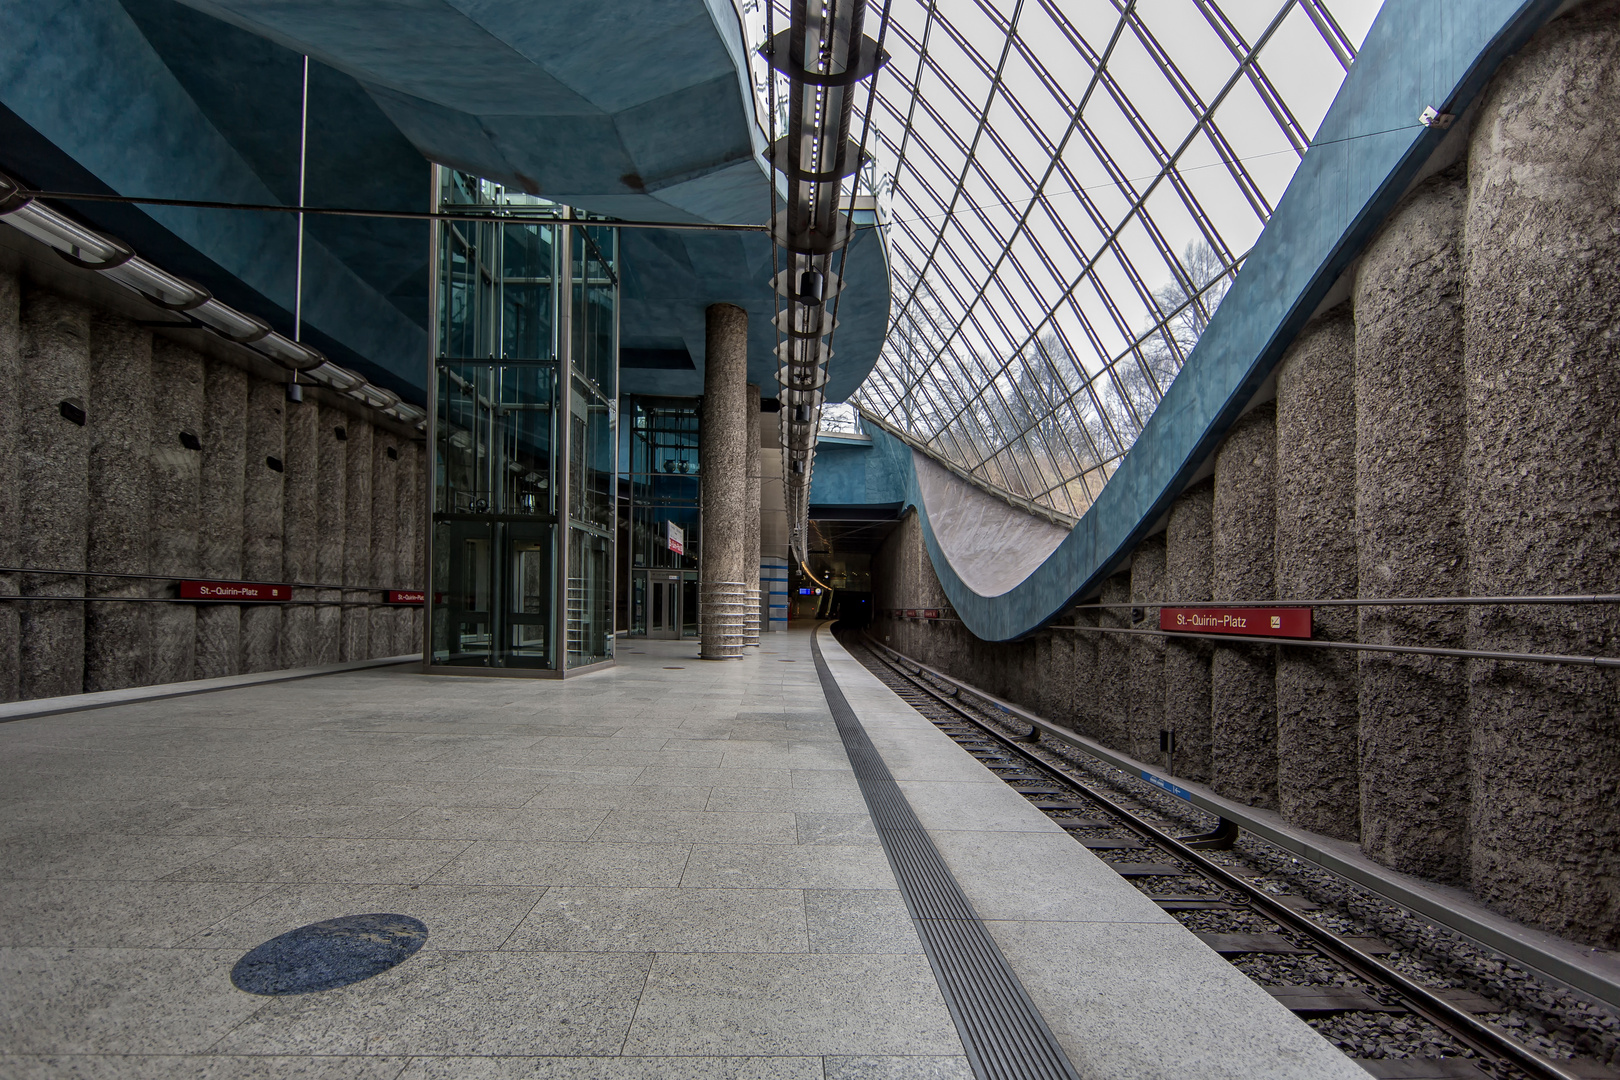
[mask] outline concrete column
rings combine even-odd
[[[1464,596],[1468,591],[1463,498],[1464,401],[1461,269],[1465,182],[1460,170],[1426,183],[1401,206],[1363,254],[1355,283],[1356,411],[1356,542],[1361,597]],[[1460,884],[1467,879],[1468,787],[1468,736],[1466,660],[1364,651],[1359,654],[1360,816],[1362,849],[1371,857],[1398,870]],[[1369,643],[1455,648],[1465,646],[1465,619],[1461,608],[1359,608],[1359,639]]]
[[[150,570],[151,520],[150,458],[152,446],[152,333],[119,317],[97,314],[90,321],[91,405],[88,426],[90,439],[88,569],[116,573],[146,573]],[[113,690],[146,683],[151,679],[151,616],[156,605],[145,603],[87,603],[85,613],[85,691]],[[136,579],[91,579],[87,580],[87,595],[153,596],[149,582]]]
[[[372,586],[372,534],[371,530],[374,429],[368,421],[351,417],[347,421],[345,517],[342,580],[346,586]],[[346,605],[342,609],[342,661],[370,659],[370,608],[356,604],[374,599],[372,594],[365,592],[345,592]]]
[[[319,445],[321,436],[319,407],[312,401],[285,405],[285,472],[283,480],[283,578],[288,581],[313,582],[317,579]],[[316,663],[316,608],[302,604],[282,609],[281,664],[287,668],[309,666]],[[295,598],[303,602],[318,599],[316,590],[295,590]]]
[[[1103,632],[1093,634],[1097,639],[1097,675],[1095,699],[1097,703],[1095,738],[1114,749],[1129,753],[1130,668],[1131,640],[1128,635]],[[1129,571],[1112,575],[1105,580],[1100,600],[1103,604],[1128,604],[1131,600]],[[1099,627],[1129,629],[1131,624],[1129,608],[1108,608],[1098,612]]]
[[[749,511],[747,504],[747,313],[739,307],[721,303],[707,308],[704,386],[700,420],[701,502],[700,601],[702,608],[700,656],[705,659],[733,659],[741,656],[748,583],[745,549]]]
[[[1466,530],[1470,588],[1474,595],[1613,592],[1620,575],[1620,337],[1614,326],[1620,281],[1620,146],[1614,136],[1620,102],[1620,3],[1608,0],[1579,7],[1545,27],[1496,73],[1471,136],[1465,244]],[[1485,900],[1513,916],[1606,948],[1620,946],[1620,916],[1613,885],[1620,877],[1620,729],[1620,670],[1473,661],[1471,669],[1472,885]],[[1469,646],[1480,649],[1613,655],[1620,624],[1615,606],[1470,608]]]
[[[397,588],[399,584],[396,567],[399,455],[398,440],[391,432],[376,430],[373,444],[371,536],[371,583],[384,589]],[[370,652],[373,657],[393,655],[395,611],[386,607],[376,606],[367,609],[370,613]],[[369,593],[364,598],[377,604],[386,599],[385,593]]]
[[[1217,452],[1214,478],[1211,588],[1214,600],[1252,600],[1273,598],[1275,566],[1275,407],[1270,402],[1254,409],[1238,421]],[[1275,647],[1247,644],[1214,645],[1211,666],[1211,774],[1215,790],[1252,806],[1277,807],[1275,668]]]
[[[201,576],[230,579],[240,578],[243,572],[244,498],[248,381],[245,372],[217,361],[205,361],[204,408],[198,521],[200,528],[198,563]],[[241,670],[241,607],[228,604],[198,604],[196,622],[195,678],[210,678],[238,674]]]
[[[1168,766],[1172,773],[1201,781],[1209,779],[1211,706],[1210,689],[1212,646],[1206,641],[1184,638],[1166,639],[1164,669],[1164,725],[1174,734],[1175,748]],[[1210,601],[1213,565],[1213,480],[1205,480],[1183,492],[1173,504],[1166,532],[1166,595],[1173,602]]]
[[[398,588],[420,588],[416,557],[416,538],[420,528],[422,443],[404,442],[399,446],[400,458],[396,477],[395,522],[395,577]],[[421,647],[415,631],[420,609],[406,606],[393,611],[393,643],[389,654],[400,655],[421,652]]]
[[[760,645],[760,630],[765,613],[761,609],[760,581],[761,547],[761,436],[760,411],[761,391],[757,385],[748,384],[746,388],[746,470],[744,560],[744,579],[749,585],[749,610],[745,618],[746,645]]]
[[[1133,636],[1128,638],[1130,678],[1129,714],[1130,755],[1143,762],[1164,764],[1160,749],[1160,732],[1164,727],[1165,639],[1160,637]],[[1166,598],[1166,573],[1167,543],[1163,533],[1144,538],[1134,551],[1131,572],[1132,628],[1140,630],[1157,629],[1159,620],[1159,603]]]
[[[19,481],[21,425],[19,398],[22,371],[21,286],[17,276],[0,270],[0,566],[18,566],[22,557],[20,539],[22,496]],[[19,662],[21,603],[0,599],[0,702],[16,701],[20,693]],[[19,584],[16,574],[0,574],[0,596],[16,596]]]
[[[317,530],[314,580],[323,585],[341,584],[344,579],[344,540],[347,523],[346,487],[349,414],[325,404],[318,406],[317,450],[318,454],[316,509]],[[315,610],[314,664],[338,663],[343,654],[342,641],[341,591],[333,588],[317,590],[316,596],[322,603]]]
[[[89,508],[89,429],[82,421],[90,409],[89,312],[82,304],[30,288],[20,305],[23,340],[18,467],[21,494],[19,554],[24,567],[83,569],[87,556]],[[35,601],[22,604],[20,624],[20,696],[25,699],[82,693],[84,672],[84,604],[78,601]],[[22,592],[31,596],[83,595],[85,580],[79,576],[25,575]]]
[[[1354,532],[1356,461],[1355,348],[1353,320],[1347,303],[1309,324],[1290,348],[1279,369],[1276,429],[1276,585],[1278,598],[1349,598],[1357,595],[1357,555]],[[1278,806],[1287,822],[1342,839],[1355,840],[1359,834],[1358,711],[1357,658],[1349,651],[1283,645],[1278,648],[1276,685]],[[1355,640],[1357,623],[1354,608],[1318,607],[1313,616],[1313,637],[1326,640]]]
[[[200,574],[199,552],[200,484],[202,471],[205,404],[205,362],[200,352],[159,337],[152,344],[152,411],[150,469],[150,572],[184,579]],[[153,684],[191,680],[195,669],[198,606],[189,603],[153,604],[149,623],[152,639],[149,682]]]
[[[251,378],[249,385],[244,470],[243,574],[257,581],[281,581],[284,559],[283,515],[285,464],[285,389],[282,383]],[[279,605],[246,605],[242,610],[242,672],[272,671],[281,667],[280,650],[282,610]]]

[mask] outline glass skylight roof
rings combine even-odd
[[[890,328],[878,366],[852,399],[863,411],[901,430],[933,453],[996,488],[1073,517],[1084,512],[1127,452],[1196,341],[1289,182],[1371,23],[1381,0],[889,0],[881,41],[893,58],[877,77],[866,147],[874,162],[865,174],[885,207],[894,278]],[[867,33],[876,33],[881,0],[868,0]]]

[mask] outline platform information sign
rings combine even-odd
[[[425,603],[425,592],[414,590],[388,590],[387,595],[387,603],[395,605],[419,605]]]
[[[1312,608],[1230,608],[1205,607],[1189,608],[1165,607],[1160,609],[1159,629],[1165,631],[1308,639],[1312,637]]]
[[[1182,788],[1145,770],[1140,772],[1141,779],[1158,788],[1187,801],[1191,802],[1191,793]]]
[[[185,599],[208,600],[223,602],[283,602],[291,599],[291,589],[288,585],[244,582],[203,581],[186,580],[180,583],[180,598]]]
[[[666,522],[667,530],[667,545],[669,550],[676,554],[684,554],[684,530],[673,521]]]

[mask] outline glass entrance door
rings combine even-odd
[[[647,637],[652,638],[679,638],[681,634],[681,575],[655,571],[645,573],[648,600],[647,615]]]

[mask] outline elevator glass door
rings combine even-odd
[[[649,603],[648,607],[647,634],[648,638],[679,638],[681,634],[681,604],[680,575],[654,571],[647,574]]]
[[[438,523],[434,540],[435,580],[446,583],[436,598],[433,637],[434,664],[458,666],[546,668],[552,666],[552,639],[555,527],[549,523],[514,521],[447,520]]]

